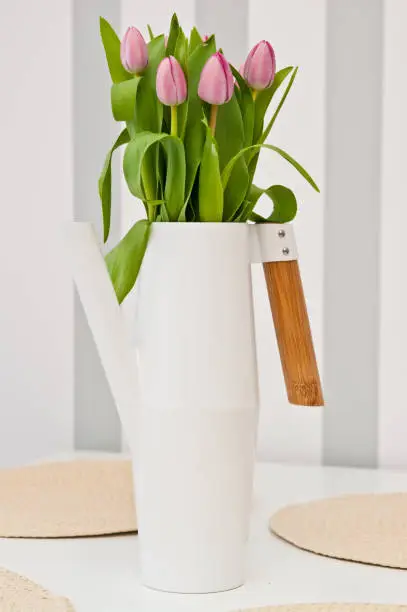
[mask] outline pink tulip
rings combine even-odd
[[[208,35],[204,35],[202,38],[203,43],[204,42],[207,42],[209,38],[209,37]]]
[[[208,59],[201,73],[198,89],[198,94],[201,99],[213,105],[220,105],[230,101],[234,90],[234,79],[229,64],[222,53],[217,52]]]
[[[120,54],[123,67],[129,72],[133,74],[139,74],[145,69],[148,64],[148,49],[145,41],[140,31],[134,27],[129,27],[126,32],[121,43]]]
[[[157,96],[162,103],[169,106],[175,106],[181,104],[186,100],[187,94],[187,86],[185,76],[180,64],[172,55],[164,58],[159,65],[157,72],[156,83]]]
[[[267,41],[263,40],[253,47],[246,60],[244,67],[244,77],[249,85],[251,87],[255,90],[262,90],[268,88],[273,82],[276,70],[276,64],[275,55],[272,45]]]

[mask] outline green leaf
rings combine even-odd
[[[149,23],[147,26],[147,27],[150,39],[151,40],[155,38],[155,36],[154,35],[151,27]]]
[[[188,40],[180,27],[174,53],[174,57],[178,60],[183,70],[185,75],[187,75],[188,49]],[[188,109],[188,99],[184,103],[177,106],[178,124],[178,134],[182,139],[185,134],[186,125]]]
[[[260,195],[265,194],[273,201],[273,210],[269,217],[264,218],[256,213],[251,212],[250,220],[257,222],[262,222],[285,223],[292,221],[295,217],[297,212],[297,202],[294,193],[287,187],[280,185],[274,185],[264,190],[256,187],[257,190],[260,191]],[[258,195],[255,204],[259,198]]]
[[[206,137],[199,175],[199,213],[200,221],[207,222],[218,222],[222,221],[223,213],[223,192],[220,171],[220,166],[216,143],[213,137],[210,129],[206,126]]]
[[[191,31],[189,45],[189,55],[193,53],[196,48],[203,45],[202,37],[201,36],[198,31],[196,27],[193,27]]]
[[[111,88],[111,103],[113,115],[116,121],[130,121],[134,119],[136,98],[138,86],[143,76],[134,76],[132,79],[124,81],[120,83],[114,83]]]
[[[259,92],[255,101],[255,119],[254,126],[253,143],[258,143],[262,134],[264,118],[269,105],[274,95],[283,82],[293,69],[294,67],[290,66],[280,70],[276,74],[272,84],[270,87]]]
[[[188,40],[185,34],[181,28],[179,28],[179,32],[174,51],[174,56],[179,62],[181,66],[185,74],[187,70],[188,46]]]
[[[119,303],[121,303],[134,286],[139,272],[148,242],[150,227],[150,223],[146,220],[141,220],[136,223],[116,246],[113,250],[109,252],[105,259],[107,266]]]
[[[122,65],[120,57],[120,42],[119,38],[108,21],[101,17],[100,18],[100,33],[105,52],[109,70],[113,83],[119,83],[125,80],[132,78],[132,75],[126,71]]]
[[[286,99],[291,88],[294,82],[296,75],[298,71],[298,67],[296,67],[292,75],[285,91],[271,119],[266,128],[261,136],[260,141],[262,143],[264,143],[268,136]]]
[[[231,69],[234,76],[237,81],[239,86],[237,91],[235,87],[235,94],[240,106],[243,123],[244,133],[244,146],[250,146],[253,142],[254,116],[254,103],[251,91],[245,80],[236,69],[231,65]]]
[[[188,206],[188,202],[185,202],[181,210],[180,214],[178,218],[178,222],[185,222],[187,221],[186,212]]]
[[[103,168],[98,182],[99,194],[101,200],[103,217],[104,237],[104,242],[106,242],[110,231],[111,207],[111,169],[112,155],[115,150],[122,145],[128,143],[130,139],[127,129],[124,129],[119,136],[107,154]]]
[[[136,132],[147,131],[160,132],[162,125],[163,108],[157,97],[156,90],[156,75],[158,66],[165,54],[164,36],[160,35],[148,43],[149,57],[149,63],[138,86],[136,96],[135,129]]]
[[[222,184],[224,189],[226,188],[234,167],[239,158],[247,153],[245,152],[260,150],[262,147],[273,151],[277,153],[292,165],[314,189],[319,193],[319,189],[315,182],[303,167],[286,152],[278,147],[267,144],[256,144],[241,150],[239,153],[232,158],[222,172]]]
[[[233,94],[231,100],[227,103],[219,107],[215,135],[218,146],[220,165],[221,171],[233,157],[241,151],[244,146],[245,139],[243,122],[241,112],[235,94]],[[245,159],[243,156],[239,156],[232,168],[232,179],[229,185],[225,186],[224,195],[224,220],[229,220],[235,213],[243,201],[249,184],[249,176]]]
[[[170,27],[167,44],[166,49],[166,56],[174,55],[177,40],[180,28],[178,18],[175,12],[172,17]]]
[[[160,35],[148,43],[149,55],[149,63],[137,89],[136,99],[135,114],[133,122],[135,133],[144,132],[149,132],[160,133],[162,129],[163,111],[163,106],[156,96],[156,76],[158,65],[165,55],[164,36]],[[157,190],[159,172],[158,171],[158,147],[153,147],[146,156],[143,167],[143,181],[147,198],[151,200],[156,199],[158,195]]]
[[[155,144],[169,136],[165,133],[159,134],[146,131],[137,134],[130,142],[126,148],[123,160],[123,172],[130,191],[134,196],[143,200],[147,199],[142,180],[142,168],[145,156],[149,149]]]
[[[216,52],[215,40],[213,36],[204,44],[199,44],[191,54],[188,59],[188,98],[187,102],[188,106],[188,110],[184,141],[186,156],[186,185],[185,192],[187,201],[191,195],[202,155],[205,141],[205,128],[202,123],[203,113],[203,108],[202,103],[197,94],[198,86],[201,72],[204,65],[211,55]]]
[[[180,215],[184,205],[185,185],[185,178],[186,170],[184,146],[182,142],[178,137],[168,136],[169,137],[162,141],[162,145],[166,153],[167,165],[164,196],[165,200],[165,207],[170,221],[177,221]]]
[[[218,144],[221,169],[223,169],[226,165],[242,148],[244,141],[244,132],[242,116],[240,110],[235,94],[234,93],[231,99],[228,103],[219,106],[217,119],[215,136]]]
[[[246,222],[249,218],[255,205],[255,204],[248,200],[244,200],[242,204],[231,221],[236,222]]]
[[[140,132],[128,145],[124,154],[123,165],[124,175],[131,193],[135,196],[145,201],[151,199],[146,192],[145,177],[144,173],[146,158],[151,147],[162,141],[167,159],[167,166],[164,193],[165,205],[162,206],[161,211],[165,208],[169,221],[176,221],[184,204],[185,174],[185,155],[182,141],[178,138],[165,133]]]

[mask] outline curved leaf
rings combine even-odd
[[[220,171],[220,166],[216,143],[213,137],[210,129],[206,126],[206,138],[200,167],[199,180],[199,213],[200,221],[207,222],[218,222],[222,221],[223,213],[223,192]]]
[[[260,139],[260,143],[263,143],[267,138],[275,121],[276,121],[278,115],[283,105],[294,82],[296,75],[298,71],[298,67],[296,67],[292,75],[285,91],[271,119],[263,133]]]
[[[264,90],[258,93],[255,102],[255,112],[253,136],[253,143],[255,144],[262,143],[266,139],[283,104],[291,86],[290,86],[284,95],[282,100],[278,106],[277,110],[274,114],[272,119],[267,129],[268,130],[265,138],[262,138],[263,134],[264,118],[268,107],[275,93],[288,75],[292,71],[293,67],[287,67],[276,73],[274,80],[270,88]],[[246,156],[249,170],[249,180],[252,181],[256,170],[259,156],[259,152],[255,153],[252,153]]]
[[[103,168],[98,182],[99,194],[101,200],[103,217],[104,237],[104,242],[106,242],[110,231],[111,205],[111,165],[113,152],[119,147],[129,142],[130,138],[128,131],[124,129],[119,136],[107,154]]]
[[[263,124],[265,115],[269,105],[274,95],[285,79],[294,68],[290,66],[280,70],[276,74],[272,84],[270,87],[259,92],[254,103],[255,109],[255,113],[253,141],[254,143],[258,143],[263,131]]]
[[[120,57],[120,42],[119,38],[112,27],[106,19],[100,17],[100,33],[105,52],[109,70],[113,83],[119,83],[132,78],[132,75],[126,71],[122,65]]]
[[[167,216],[169,221],[176,221],[178,218],[184,204],[185,174],[185,155],[182,141],[178,138],[165,133],[141,132],[129,143],[124,154],[123,165],[124,175],[131,193],[149,204],[151,199],[146,188],[146,182],[145,166],[150,148],[162,141],[167,157],[167,168],[164,188],[165,196],[165,204],[161,208],[161,216]],[[151,191],[156,188],[149,185]]]
[[[291,221],[295,218],[297,211],[297,202],[294,193],[287,187],[280,185],[274,185],[266,189],[260,189],[255,186],[257,191],[254,204],[254,206],[261,195],[266,194],[273,201],[273,210],[269,217],[264,217],[252,212],[250,215],[250,220],[257,222],[263,222],[286,223]]]
[[[147,200],[142,181],[142,168],[145,156],[149,149],[156,143],[164,139],[169,137],[167,133],[158,134],[146,131],[139,133],[131,140],[126,148],[123,160],[123,172],[130,191],[135,196],[143,200]]]
[[[139,76],[134,76],[133,78],[119,83],[114,83],[111,88],[111,103],[113,115],[116,121],[130,121],[134,119],[137,89],[140,82],[143,77]]]
[[[183,143],[178,137],[168,136],[169,137],[162,141],[162,145],[166,153],[167,161],[167,166],[164,195],[165,201],[165,208],[170,221],[177,221],[180,215],[184,205],[186,164],[185,163],[185,153]]]
[[[150,224],[146,219],[136,222],[119,243],[108,254],[105,259],[106,263],[119,303],[121,303],[134,286],[139,272],[148,242],[150,228]]]
[[[292,165],[314,189],[319,193],[319,189],[315,182],[303,167],[286,152],[280,148],[269,144],[256,144],[241,150],[239,153],[232,158],[222,172],[222,184],[224,189],[226,188],[234,167],[239,158],[243,156],[246,152],[259,150],[262,148],[272,150],[277,153]]]

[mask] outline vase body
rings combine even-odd
[[[179,593],[204,593],[233,589],[244,583],[258,413],[258,389],[251,282],[251,227],[246,224],[206,223],[154,223],[137,283],[137,299],[133,334],[139,371],[140,397],[132,447],[143,583],[152,588]]]

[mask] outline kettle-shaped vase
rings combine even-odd
[[[88,224],[73,223],[69,233],[74,276],[119,412],[132,455],[143,584],[156,589],[185,593],[215,592],[239,587],[244,581],[258,415],[258,387],[251,279],[251,263],[273,254],[262,252],[260,234],[254,225],[234,223],[154,223],[137,282],[137,303],[134,314],[134,333],[127,335],[118,304],[92,229]]]

